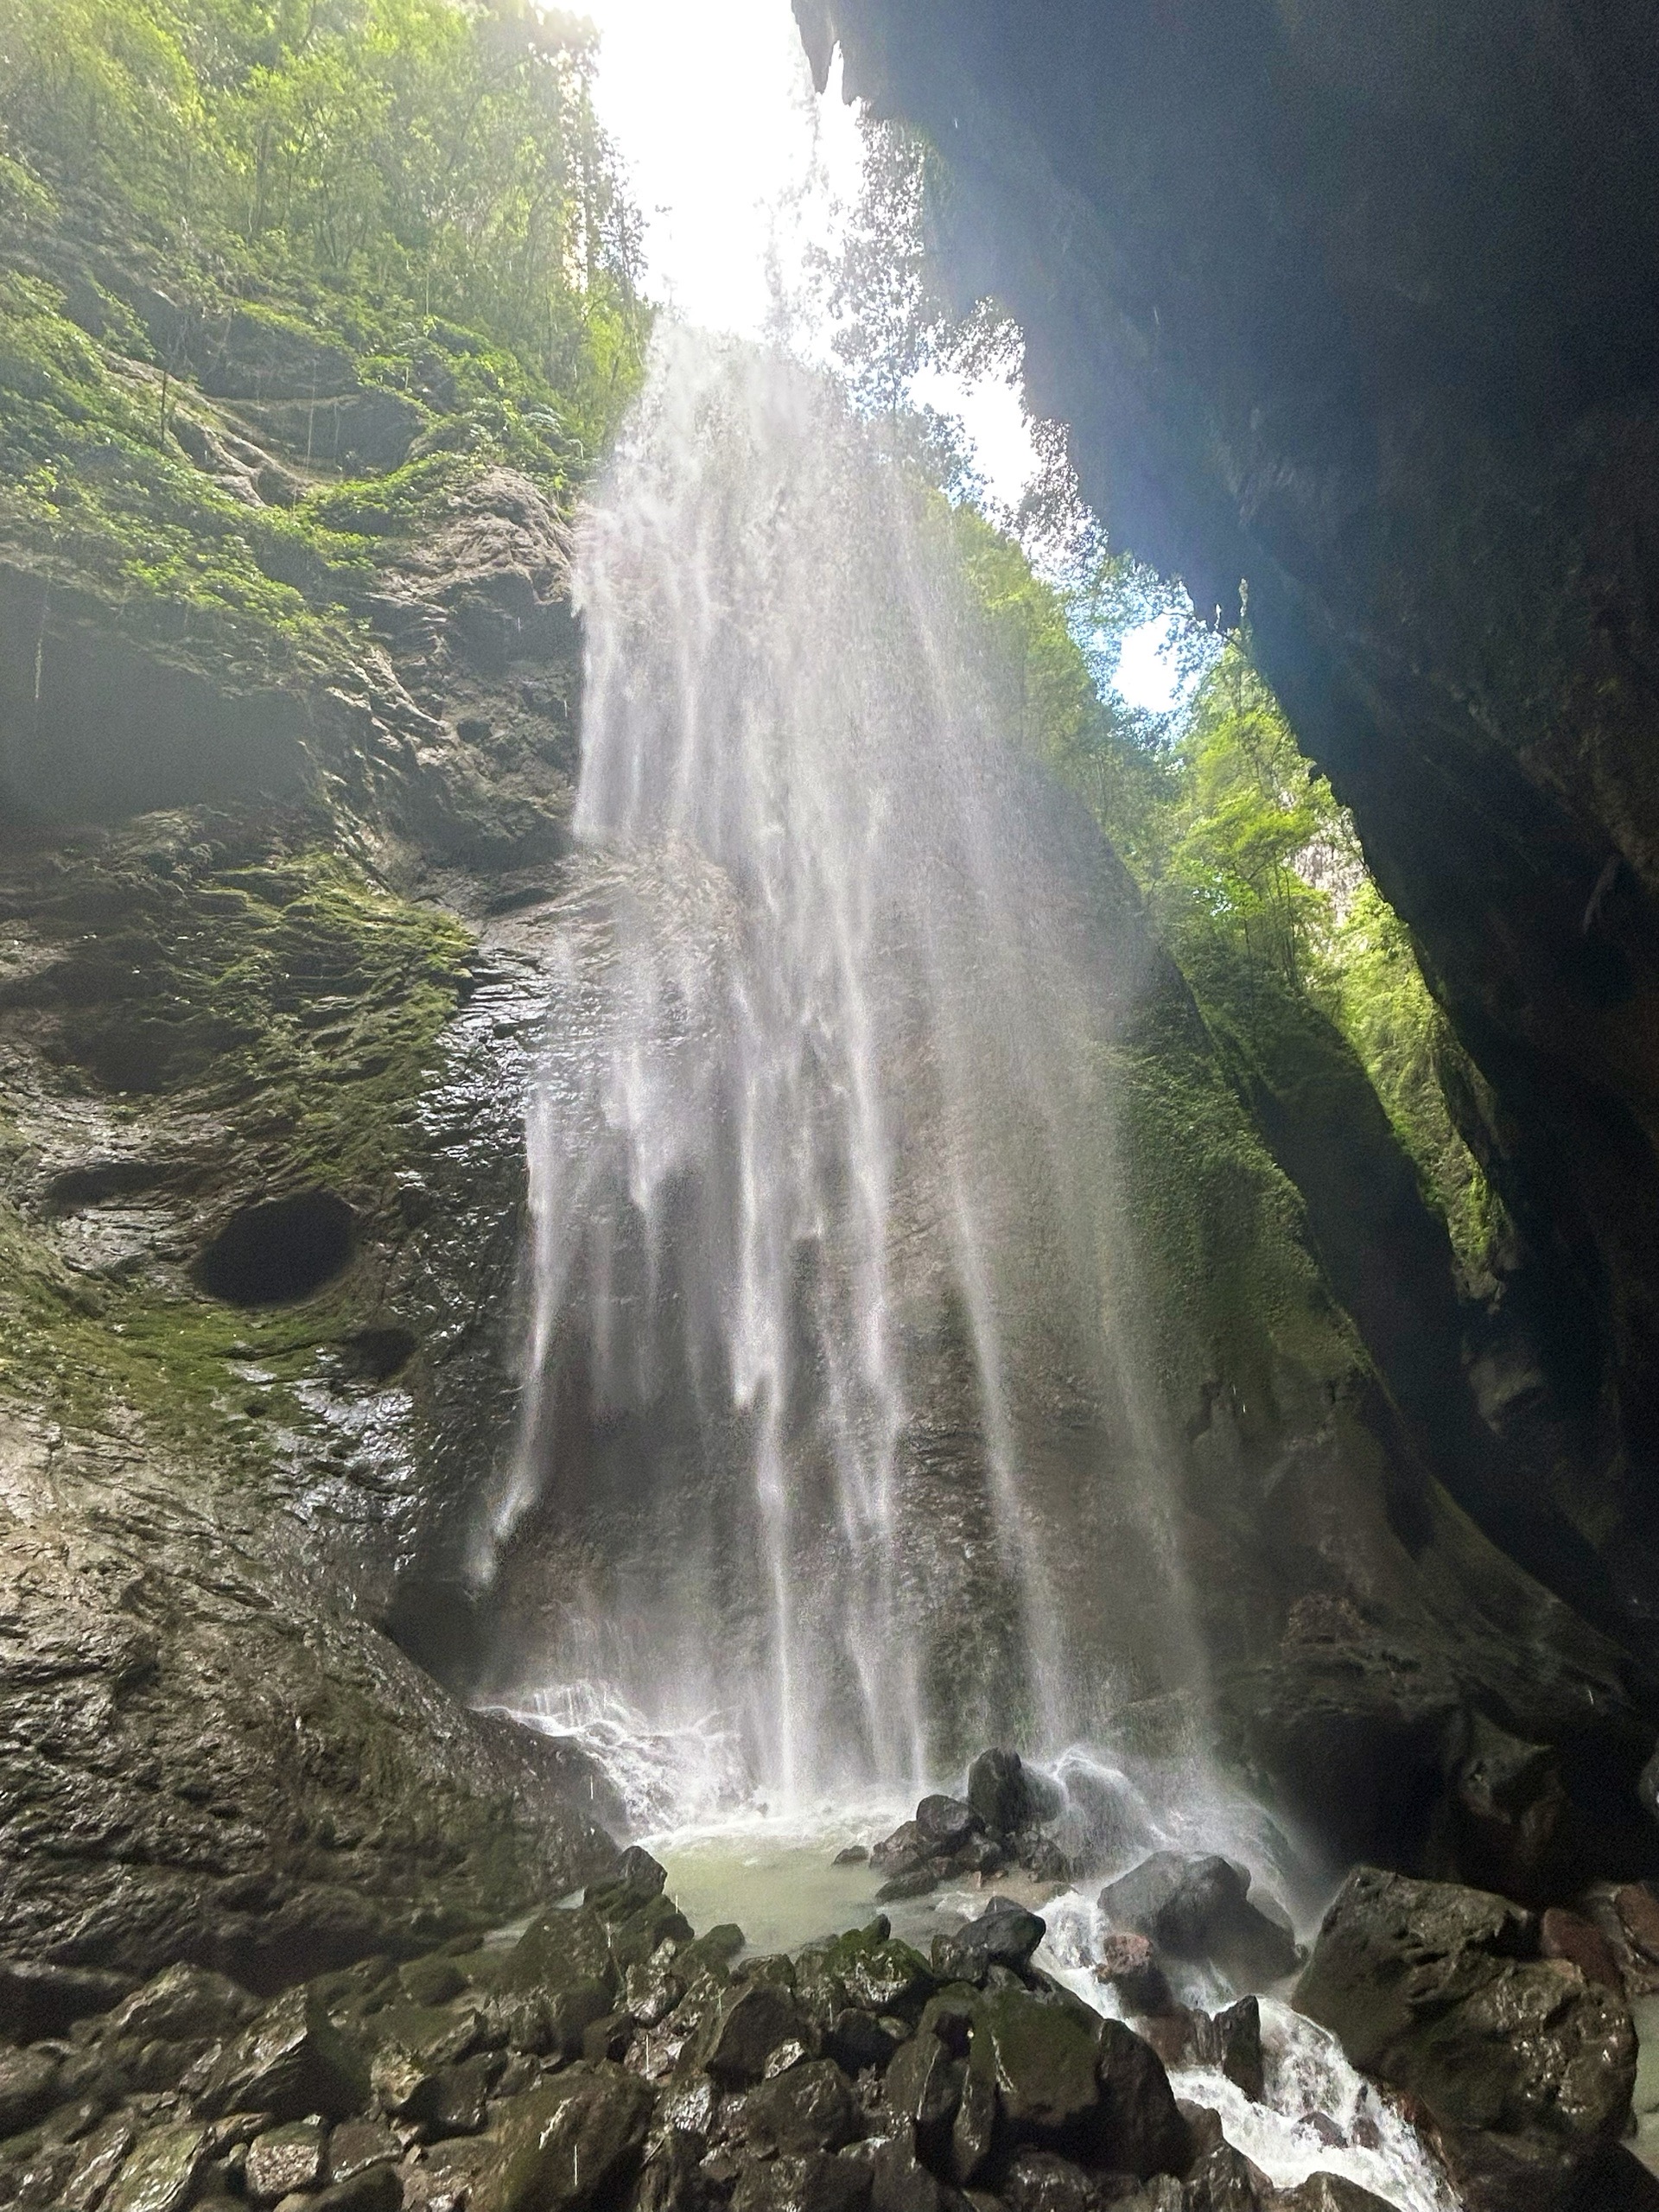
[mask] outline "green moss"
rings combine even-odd
[[[409,1150],[408,1116],[429,1081],[439,1034],[465,986],[469,938],[448,915],[394,898],[334,851],[272,842],[230,850],[160,836],[71,854],[39,916],[42,936],[65,945],[36,1001],[55,1017],[53,1051],[67,1097],[84,1091],[141,1132],[158,1094],[168,1098],[169,1124],[200,1128],[214,1181],[262,1196],[303,1186],[334,1188],[367,1223],[387,1219],[393,1173]],[[100,1424],[136,1414],[148,1430],[252,1479],[267,1465],[275,1430],[315,1427],[315,1418],[288,1386],[312,1369],[317,1345],[349,1332],[378,1293],[355,1272],[296,1307],[238,1312],[196,1295],[181,1277],[91,1278],[66,1267],[47,1230],[0,1209],[0,1394],[24,1398],[60,1420]],[[272,1380],[255,1388],[238,1370],[251,1362]]]
[[[1224,1073],[1209,1036],[1185,989],[1172,977],[1138,1014],[1128,1038],[1114,1051],[1111,1073],[1124,1158],[1123,1182],[1144,1300],[1142,1327],[1166,1402],[1194,1410],[1217,1382],[1228,1391],[1245,1433],[1272,1437],[1286,1365],[1320,1384],[1335,1386],[1364,1360],[1351,1326],[1333,1302],[1306,1246],[1303,1206],[1295,1188],[1274,1163]]]

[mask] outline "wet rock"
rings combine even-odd
[[[1054,2153],[1028,2148],[1015,2152],[1001,2183],[997,2195],[1015,2212],[1098,2212],[1106,2199],[1099,2183],[1075,2164]]]
[[[652,2094],[645,2083],[615,2066],[575,2067],[512,2102],[495,2126],[499,2149],[479,2177],[469,2199],[469,2212],[564,2212],[564,2208],[607,2201],[639,2163],[651,2117]]]
[[[1152,1938],[1130,1931],[1110,1931],[1102,1939],[1102,1956],[1094,1969],[1096,1979],[1115,1988],[1126,2012],[1134,2014],[1156,2014],[1170,2010],[1175,2002]]]
[[[896,2119],[911,2123],[918,2152],[931,2165],[948,2169],[950,2132],[963,2096],[964,2066],[938,2036],[924,2029],[899,2049],[889,2066],[884,2085],[888,2106]]]
[[[1521,1909],[1487,1893],[1360,1868],[1351,1875],[1328,1912],[1294,1998],[1299,2008],[1337,2034],[1352,2063],[1421,2098],[1440,2126],[1448,2159],[1468,2190],[1502,2202],[1503,2190],[1532,2190],[1540,2204],[1562,2201],[1600,2144],[1616,2138],[1629,2112],[1636,2066],[1636,2041],[1629,2012],[1620,1999],[1560,1963],[1538,1958],[1535,1924]]]
[[[1195,2013],[1192,2055],[1197,2063],[1213,2066],[1252,2101],[1261,2101],[1264,2088],[1264,2064],[1258,2000],[1249,1994],[1211,2018],[1201,2012]]]
[[[990,1749],[976,1758],[969,1770],[966,1791],[967,1802],[991,1834],[1007,1836],[1057,1817],[1064,1807],[1064,1794],[1052,1782],[1025,1766],[1018,1753],[1004,1749]]]
[[[1022,1974],[1046,1931],[1045,1921],[1009,1898],[995,1897],[980,1916],[953,1933],[935,1937],[931,1966],[942,1980],[982,1983],[992,1964],[999,1964]]]
[[[600,2021],[612,2016],[614,2009],[614,1986],[599,1980],[575,1981],[557,1992],[550,2000],[543,2000],[543,2012],[549,2026],[550,2047],[569,2058],[581,2056],[588,2030]]]
[[[402,2146],[390,2128],[377,2121],[347,2120],[334,2127],[328,2139],[327,2158],[327,2180],[332,2184],[350,2180],[379,2163],[395,2164],[402,2154]]]
[[[238,2110],[268,2112],[279,2120],[315,2114],[346,2119],[367,2107],[371,2090],[368,2063],[357,2046],[334,2026],[314,1991],[301,1986],[271,2004],[226,2051],[214,2067],[198,2107],[207,2118]]]
[[[836,2013],[825,2037],[825,2050],[849,2075],[855,2075],[867,2069],[885,2070],[909,2033],[903,2023],[897,2020],[882,2021],[859,2009],[846,2007]]]
[[[976,2011],[969,2069],[992,2080],[1012,2141],[1060,2149],[1080,2146],[1089,2139],[1100,2102],[1097,2036],[1084,2009],[1041,2001],[1021,1990],[1001,1990],[988,1994]]]
[[[1624,1982],[1611,1945],[1593,1923],[1565,1908],[1551,1907],[1543,1912],[1540,1925],[1540,1948],[1543,1957],[1563,1960],[1577,1967],[1586,1978],[1622,1999],[1624,1993]]]
[[[76,2147],[75,2163],[61,2198],[64,2212],[92,2212],[103,2198],[136,2139],[138,2126],[130,2112],[113,2114],[83,2137]]]
[[[28,2126],[50,2109],[57,2099],[61,2068],[56,2055],[29,2050],[0,2050],[0,2136],[10,2136]]]
[[[1394,2212],[1386,2201],[1347,2177],[1319,2170],[1294,2189],[1281,2192],[1274,2201],[1274,2212]]]
[[[200,2042],[232,2034],[245,2026],[258,2011],[258,2000],[226,1977],[192,1965],[179,1964],[166,1968],[116,2005],[105,2024],[105,2032],[111,2037],[179,2043]]]
[[[1224,2141],[1198,2158],[1185,2179],[1186,2212],[1262,2212],[1262,2204],[1272,2202],[1270,2186],[1242,2153]]]
[[[919,2158],[908,2139],[902,2136],[871,2142],[865,2152],[871,2177],[870,2212],[948,2212],[954,2196]]]
[[[461,1994],[467,1987],[467,1976],[454,1959],[439,1955],[404,1963],[397,1972],[402,1989],[410,2003],[420,2007],[440,2007]]]
[[[854,1844],[844,1847],[835,1854],[831,1863],[835,1866],[849,1866],[867,1863],[871,1856],[868,1847]]]
[[[299,2120],[264,2132],[248,2147],[244,2173],[246,2193],[257,2202],[273,2202],[290,2192],[314,2190],[323,2179],[327,2139],[325,2130],[315,2122]]]
[[[1464,1722],[1464,1741],[1448,1778],[1438,1851],[1431,1845],[1431,1857],[1442,1857],[1462,1882],[1537,1905],[1577,1889],[1592,1869],[1582,1865],[1582,1840],[1554,1746],[1522,1740],[1477,1713]]]
[[[1065,1883],[1071,1878],[1071,1865],[1057,1841],[1037,1828],[1027,1827],[1015,1833],[1008,1840],[1008,1850],[1015,1863],[1035,1881]]]
[[[838,2063],[826,2057],[798,2063],[750,2092],[744,2101],[743,2128],[749,2145],[760,2154],[837,2151],[854,2139],[856,2129],[852,2088]]]
[[[1102,2096],[1096,2135],[1099,2162],[1109,2169],[1146,2177],[1185,2172],[1192,2153],[1189,2130],[1179,2110],[1164,2067],[1147,2042],[1119,2022],[1106,2020],[1100,2029],[1098,2069]]]
[[[868,1858],[873,1869],[891,1878],[912,1873],[938,1854],[916,1820],[906,1821],[872,1847]]]
[[[698,2043],[695,2062],[726,2087],[746,2087],[762,2081],[772,2054],[787,2043],[810,2044],[812,2030],[791,1990],[765,1980],[741,1983],[722,1993]]]
[[[620,1987],[621,1974],[613,1955],[609,1930],[597,1913],[586,1906],[575,1910],[556,1908],[537,1917],[510,1953],[499,1980],[502,1989],[511,1991],[532,1989],[555,1993],[580,1985],[599,1983],[613,1994]]]
[[[1617,1889],[1613,1899],[1614,1909],[1631,1945],[1649,1961],[1659,1964],[1659,1902],[1645,1885],[1630,1883]]]
[[[1237,1985],[1273,1982],[1294,1970],[1299,1956],[1294,1942],[1286,1930],[1249,1900],[1249,1872],[1215,1855],[1191,1859],[1160,1852],[1102,1890],[1097,1904],[1110,1925],[1145,1935],[1174,1957],[1214,1963]]]
[[[404,2196],[403,2180],[395,2167],[378,2164],[344,2181],[331,2185],[318,2195],[301,2200],[302,2212],[401,2212]],[[433,2212],[437,2212],[437,2202],[430,2200]],[[451,2204],[458,2204],[458,2199],[451,2197]]]
[[[964,2069],[958,2107],[951,2127],[947,2164],[950,2177],[963,2189],[970,2190],[980,2184],[991,2170],[997,2134],[998,2095],[993,2067],[970,2064]]]
[[[948,1878],[952,1870],[950,1861],[931,1859],[893,1875],[880,1885],[876,1893],[878,1902],[893,1903],[927,1895]]]
[[[162,2126],[142,2137],[124,2160],[105,2199],[102,2212],[185,2212],[209,2155],[207,2131],[194,2123],[181,2121]]]
[[[982,1818],[967,1802],[936,1793],[923,1798],[917,1806],[914,1825],[932,1855],[952,1856],[984,1827]]]
[[[913,2023],[938,1986],[927,1961],[912,1946],[890,1936],[888,1921],[884,1914],[863,1929],[852,1931],[808,1948],[798,1963],[798,1982],[804,1997],[810,1992],[828,2018],[847,2007],[862,2011],[875,2018],[890,2017]]]
[[[870,2201],[874,2179],[868,2160],[815,2152],[745,2164],[738,2177],[732,2198],[733,2212],[863,2212]]]

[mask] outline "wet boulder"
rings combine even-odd
[[[992,1964],[1001,1965],[1023,1975],[1046,1930],[1043,1919],[1007,1897],[994,1897],[982,1914],[954,1932],[936,1936],[932,1948],[932,1970],[945,1982],[983,1983]]]
[[[236,2111],[264,2111],[278,2120],[317,2115],[343,2119],[367,2108],[371,2090],[368,2063],[359,2048],[333,2024],[315,1990],[303,1986],[289,1991],[270,2005],[220,2054],[197,2104],[208,2118]]]
[[[1503,2204],[1506,2196],[1542,2205],[1566,2202],[1583,2171],[1625,2125],[1635,2080],[1636,2039],[1628,2006],[1567,1961],[1541,1959],[1533,1916],[1501,1897],[1455,1885],[1417,1881],[1363,1866],[1352,1872],[1327,1913],[1294,1997],[1297,2007],[1336,2034],[1352,2063],[1421,2099],[1440,2125],[1448,2159],[1473,2203]]]
[[[243,2182],[247,2194],[257,2202],[274,2202],[293,2192],[315,2190],[323,2179],[327,2144],[326,2132],[315,2121],[293,2121],[262,2132],[247,2148]]]
[[[1150,2044],[1122,2023],[1105,2019],[1100,2026],[1097,2066],[1101,2098],[1094,2139],[1099,2163],[1113,2171],[1134,2174],[1144,2179],[1185,2172],[1192,2156],[1192,2132],[1179,2108],[1164,2066]]]
[[[227,1977],[193,1965],[177,1964],[165,1969],[117,2005],[104,2024],[105,2035],[142,2042],[201,2043],[235,2033],[245,2026],[259,2010],[258,2001]]]
[[[1223,2140],[1198,2157],[1186,2177],[1184,2212],[1262,2212],[1264,2206],[1275,2202],[1267,2179],[1240,2152]]]
[[[1109,2200],[1099,2182],[1075,2163],[1050,2152],[1026,2148],[1014,2154],[997,2192],[1012,2212],[1101,2212]]]
[[[1386,2201],[1347,2177],[1319,2170],[1294,2188],[1278,2194],[1273,2212],[1394,2212]]]
[[[1102,1956],[1094,1967],[1095,1979],[1114,1988],[1125,2012],[1131,2014],[1158,2015],[1173,2009],[1174,1999],[1154,1942],[1147,1936],[1131,1931],[1107,1932],[1102,1942]]]
[[[868,2160],[818,2152],[745,2164],[739,2176],[731,2198],[733,2212],[864,2212],[870,2202],[874,2176]]]
[[[966,1789],[967,1802],[991,1834],[1008,1836],[1058,1817],[1065,1805],[1064,1794],[1056,1783],[1025,1765],[1018,1752],[995,1747],[979,1755],[969,1768]]]
[[[57,2100],[61,2068],[58,2057],[44,2050],[0,2049],[0,2137],[8,2137],[27,2127],[49,2110]]]
[[[576,2066],[507,2102],[496,2126],[497,2145],[468,2195],[469,2212],[567,2212],[567,2208],[613,2202],[640,2162],[652,2113],[652,2093],[645,2082],[618,2067],[603,2063],[594,2067]]]
[[[175,2121],[158,2126],[139,2139],[122,2164],[103,2202],[103,2212],[183,2212],[193,2198],[198,2179],[209,2161],[210,2141],[207,2129],[190,2121]]]
[[[1098,2028],[1084,2008],[1042,2001],[1022,1990],[1003,1989],[988,1993],[976,2008],[972,2033],[969,2070],[994,2083],[1001,2115],[1011,2141],[1059,2150],[1082,2149],[1090,2143],[1100,2105]]]
[[[910,2124],[918,2154],[931,2166],[943,2171],[949,2168],[950,2135],[962,2100],[964,2075],[964,2063],[939,2037],[924,2028],[898,2049],[888,2069],[884,2087],[887,2105],[896,2120]]]
[[[952,1856],[982,1830],[985,1824],[969,1803],[940,1793],[924,1797],[917,1806],[914,1826],[921,1840],[929,1847],[931,1855]]]
[[[857,2132],[852,2088],[839,2065],[827,2057],[797,2063],[750,2092],[743,2101],[741,2127],[748,2145],[761,2156],[837,2151],[853,2140]]]
[[[1214,1964],[1239,1987],[1270,1985],[1294,1970],[1300,1957],[1287,1929],[1259,1909],[1249,1897],[1249,1872],[1217,1855],[1189,1858],[1160,1851],[1101,1890],[1097,1906],[1111,1928],[1144,1935],[1174,1958]]]
[[[620,1988],[622,1974],[613,1951],[610,1930],[598,1912],[585,1904],[580,1909],[553,1908],[531,1922],[509,1955],[499,1979],[502,1990],[556,1993],[581,1984],[600,1983],[613,1993]]]
[[[804,2053],[815,2047],[816,2031],[791,1987],[766,1980],[751,1980],[732,1985],[720,1994],[702,2027],[693,2056],[695,2063],[723,2086],[741,2088],[761,2082],[774,2055],[786,2045],[794,2044]]]

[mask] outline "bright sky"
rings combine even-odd
[[[815,95],[789,0],[573,0],[601,32],[596,92],[602,119],[618,144],[646,220],[647,289],[688,322],[753,338],[764,333],[773,301],[768,270],[774,260],[788,286],[806,245],[834,239],[836,203],[849,205],[858,188],[861,146],[856,122],[834,81],[823,99]],[[916,386],[916,397],[963,419],[989,490],[1010,508],[1018,503],[1034,460],[1018,391],[994,378],[975,387],[932,372]],[[1135,702],[1162,708],[1173,694],[1168,670],[1137,632],[1122,656],[1118,684]]]

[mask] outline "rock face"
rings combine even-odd
[[[1652,1440],[1659,1433],[1659,1216],[1652,1008],[1659,976],[1659,821],[1650,755],[1656,430],[1651,379],[1658,163],[1649,10],[1626,0],[1586,21],[1560,7],[1521,20],[1493,0],[1430,38],[1405,0],[1367,12],[1231,4],[1197,16],[1138,3],[1033,24],[1010,0],[796,0],[809,52],[821,73],[839,41],[848,90],[927,130],[952,178],[940,226],[950,276],[965,298],[993,292],[1023,325],[1035,398],[1068,424],[1084,486],[1120,543],[1188,582],[1196,606],[1234,615],[1245,578],[1255,648],[1300,736],[1354,812],[1373,870],[1412,931],[1475,1069],[1454,1104],[1526,1243],[1509,1309],[1523,1306],[1550,1436],[1518,1516],[1561,1515],[1600,1555],[1603,1604],[1639,1640],[1659,1581]]]
[[[1586,1978],[1568,1961],[1539,1956],[1539,1930],[1529,1914],[1490,1893],[1419,1882],[1362,1867],[1351,1873],[1325,1918],[1313,1953],[1294,1993],[1297,2007],[1336,2032],[1352,2063],[1421,2099],[1441,2125],[1453,2166],[1465,2176],[1473,2202],[1564,2202],[1581,2175],[1624,2128],[1635,2078],[1636,2038],[1624,1997]]]

